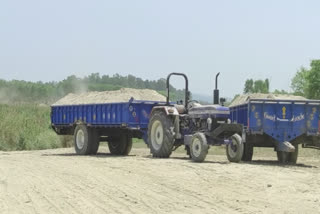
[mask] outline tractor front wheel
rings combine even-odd
[[[192,137],[190,148],[190,152],[192,160],[195,162],[203,162],[205,159],[208,153],[209,146],[208,146],[206,138],[204,134],[199,132],[195,134]]]

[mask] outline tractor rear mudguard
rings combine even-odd
[[[155,111],[160,111],[158,110],[165,112],[166,115],[171,115],[178,116],[179,114],[178,109],[173,106],[157,106],[153,107],[153,108],[151,112],[151,114]]]

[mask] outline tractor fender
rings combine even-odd
[[[177,116],[179,115],[178,109],[172,106],[156,106],[154,107],[153,108],[151,112],[152,115],[154,111],[160,111],[158,110],[165,112],[166,115],[170,115]]]

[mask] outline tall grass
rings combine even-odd
[[[0,104],[0,150],[8,151],[17,150],[35,150],[55,148],[64,147],[68,144],[65,140],[63,142],[60,138],[50,127],[50,107],[46,106],[41,106],[29,104],[10,105]]]

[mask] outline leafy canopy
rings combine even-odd
[[[305,96],[306,97],[310,99],[320,99],[320,60],[312,60],[310,64],[310,69],[307,69],[303,67],[301,67],[292,80],[291,87],[293,90],[295,95]]]
[[[245,95],[247,93],[269,93],[269,79],[262,80],[258,80],[248,79],[245,83],[244,91]]]

